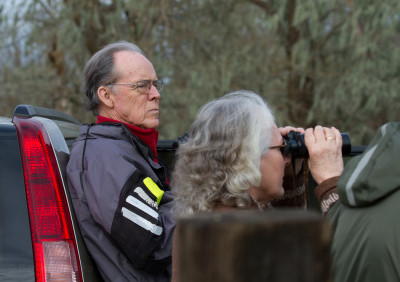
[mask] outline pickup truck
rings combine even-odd
[[[0,281],[102,281],[97,269],[86,248],[79,230],[70,199],[66,178],[66,167],[69,157],[70,147],[78,134],[80,123],[74,118],[59,111],[27,105],[18,105],[15,110],[12,118],[0,117]],[[157,147],[160,157],[171,165],[173,161],[175,148],[174,141],[161,140]]]

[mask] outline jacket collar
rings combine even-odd
[[[121,123],[125,125],[131,132],[133,134],[136,136],[147,145],[149,146],[153,153],[155,158],[154,159],[157,163],[157,149],[158,135],[158,131],[154,129],[143,129],[136,126],[119,121],[108,118],[101,116],[97,116],[97,124],[100,123],[108,122],[115,123]]]

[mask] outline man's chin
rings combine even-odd
[[[157,120],[155,121],[154,121],[149,124],[149,128],[151,128],[157,130],[159,126],[159,121]]]

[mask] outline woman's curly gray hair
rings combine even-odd
[[[261,179],[261,174],[259,169],[261,156],[267,152],[272,138],[272,128],[274,124],[274,117],[269,107],[260,96],[250,91],[241,90],[235,92],[231,92],[220,98],[213,100],[201,107],[191,128],[189,141],[178,148],[171,184],[176,201],[175,216],[183,216],[202,211],[211,211],[217,202],[221,201],[224,205],[241,208],[246,208],[251,201],[247,192],[250,186],[259,186]]]

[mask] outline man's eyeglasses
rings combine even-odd
[[[155,81],[147,80],[143,80],[134,84],[126,83],[111,83],[106,85],[106,86],[111,85],[123,85],[130,86],[134,91],[135,89],[141,94],[148,94],[152,86],[156,87],[157,91],[161,94],[164,84],[162,80],[153,80]]]
[[[286,153],[287,143],[285,139],[283,139],[283,143],[282,145],[272,146],[268,148],[271,149],[275,149],[279,148],[280,151],[283,156],[284,156],[288,155],[287,151]]]

